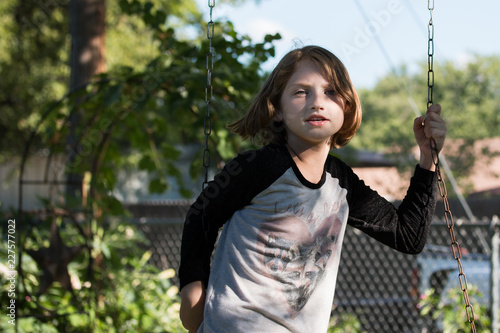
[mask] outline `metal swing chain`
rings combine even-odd
[[[471,326],[471,332],[476,333],[473,308],[469,298],[468,291],[467,280],[461,262],[461,250],[455,235],[453,218],[447,197],[447,192],[445,183],[440,170],[439,159],[435,140],[431,139],[430,143],[433,163],[435,166],[438,183],[439,192],[443,200],[444,208],[444,215],[447,226],[449,230],[451,241],[451,248],[454,258],[457,262],[459,272],[458,276],[460,281],[460,286],[463,293],[467,318]],[[430,15],[428,26],[428,95],[427,108],[433,105],[434,71],[433,67],[434,45],[434,29],[433,18],[434,0],[428,0],[428,7]]]
[[[206,111],[204,121],[205,147],[203,151],[203,158],[202,156],[204,171],[204,179],[202,185],[202,192],[208,185],[208,176],[211,157],[210,158],[209,139],[212,131],[210,111],[211,111],[211,105],[213,97],[212,75],[213,67],[213,62],[214,54],[212,46],[212,41],[214,37],[214,30],[215,24],[212,18],[212,12],[215,5],[215,0],[208,0],[209,14],[210,18],[207,27],[208,51],[206,55],[206,80],[205,93]],[[205,236],[206,245],[208,246],[209,242],[208,243],[209,225],[205,219],[206,200],[203,201],[202,225]]]
[[[213,68],[213,61],[214,55],[212,45],[212,41],[214,37],[214,30],[215,24],[212,18],[212,11],[215,5],[215,0],[208,0],[208,5],[210,12],[210,19],[207,26],[208,51],[206,55],[206,69],[207,73],[206,80],[205,92],[206,112],[204,120],[205,147],[203,153],[203,166],[205,170],[204,180],[202,186],[202,190],[204,190],[208,184],[208,176],[210,161],[209,137],[212,131],[211,124],[210,108],[213,97],[213,89],[211,80]]]

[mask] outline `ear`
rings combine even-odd
[[[280,122],[284,121],[283,120],[283,115],[280,109],[274,108],[273,117],[273,121]]]
[[[269,99],[267,99],[267,110],[268,112],[273,114],[272,119],[274,121],[279,122],[283,121],[283,119],[281,111],[273,105]]]
[[[277,122],[282,122],[283,120],[283,118],[282,113],[276,110],[275,114],[274,112],[273,120]]]

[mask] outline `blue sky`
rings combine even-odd
[[[264,66],[270,70],[285,53],[299,45],[317,44],[327,48],[336,54],[345,64],[356,87],[360,88],[373,86],[379,78],[390,72],[392,64],[397,67],[405,63],[411,71],[416,69],[420,63],[427,61],[427,24],[429,20],[428,2],[424,0],[347,0],[343,1],[325,0],[261,0],[258,4],[253,0],[246,0],[242,5],[234,6],[217,1],[212,15],[215,21],[231,20],[234,24],[237,32],[250,35],[254,41],[261,41],[265,34],[279,32],[283,38],[277,45],[277,56]],[[436,72],[440,61],[450,60],[463,65],[475,54],[485,55],[500,54],[500,20],[498,16],[500,9],[500,2],[491,0],[464,1],[460,0],[435,0],[433,18],[435,29],[435,50]],[[206,0],[197,0],[205,14],[208,20],[208,8]],[[375,38],[380,41],[389,58],[385,57]]]

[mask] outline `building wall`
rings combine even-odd
[[[0,165],[0,201],[2,209],[12,208],[17,210],[21,201],[23,209],[28,210],[44,207],[39,198],[43,197],[46,198],[51,197],[53,198],[58,195],[64,193],[64,187],[61,185],[51,184],[47,183],[54,180],[61,180],[64,175],[62,165],[59,159],[53,159],[48,163],[48,156],[35,156],[27,160],[24,170],[23,180],[26,182],[22,187],[22,192],[20,192],[19,180],[20,172],[20,157]],[[45,180],[47,184],[41,184]],[[33,181],[38,183],[32,183]]]

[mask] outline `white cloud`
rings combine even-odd
[[[282,36],[282,40],[292,39],[294,35],[292,31],[287,30],[284,26],[274,21],[269,20],[265,18],[257,18],[252,20],[245,25],[242,32],[250,36],[254,42],[261,42],[266,34],[273,34],[278,33]]]
[[[475,60],[475,56],[472,54],[468,52],[460,52],[457,56],[456,54],[454,61],[460,69],[465,69],[469,63],[473,62]]]

